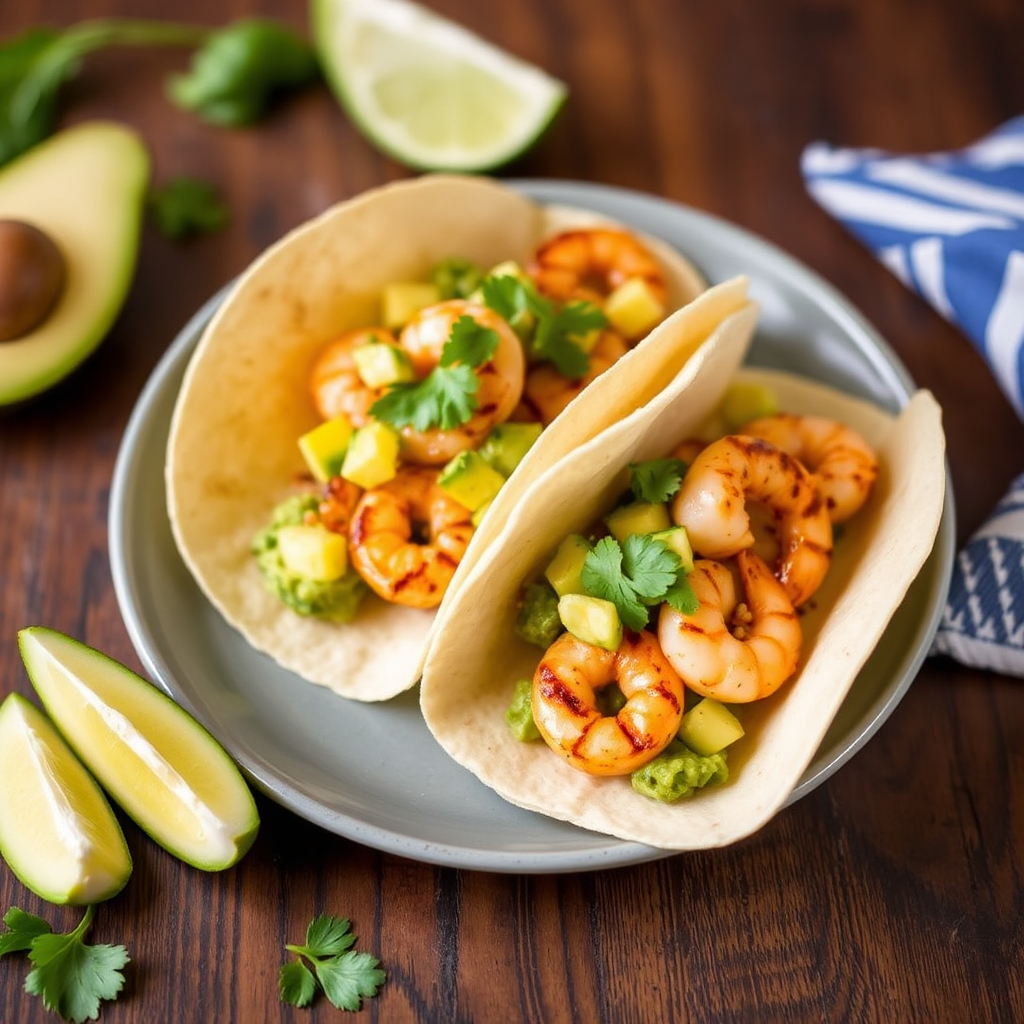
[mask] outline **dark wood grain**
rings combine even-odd
[[[136,868],[127,890],[100,910],[92,938],[127,944],[132,957],[125,992],[100,1015],[108,1023],[327,1021],[339,1016],[326,1002],[298,1011],[279,1004],[275,981],[285,942],[300,939],[310,918],[323,910],[351,917],[362,948],[380,955],[390,977],[360,1018],[385,1022],[691,1022],[697,1024],[800,1022],[1017,1022],[1024,1013],[1024,683],[933,658],[878,736],[834,777],[750,838],[729,848],[590,874],[514,876],[436,868],[375,851],[318,829],[260,796],[263,830],[252,852],[233,870],[213,876],[183,866],[126,824]],[[884,334],[914,376],[943,403],[960,539],[967,538],[1022,467],[1024,428],[965,338],[908,292],[809,200],[799,176],[799,152],[812,140],[920,151],[958,147],[1024,110],[1024,8],[1018,0],[786,0],[768,4],[728,0],[431,0],[433,6],[569,82],[571,100],[548,137],[506,174],[603,182],[654,193],[735,221],[795,254],[843,291]],[[256,130],[223,131],[203,126],[163,100],[162,79],[185,62],[182,53],[120,51],[90,57],[66,98],[64,122],[107,116],[137,126],[150,146],[156,181],[187,173],[219,183],[235,214],[225,232],[187,244],[171,244],[147,228],[131,296],[109,337],[78,373],[36,401],[0,417],[0,692],[31,693],[14,642],[18,628],[37,622],[74,634],[141,671],[112,592],[106,532],[111,472],[125,423],[149,373],[191,312],[280,235],[338,200],[409,173],[368,146],[323,87],[286,104]],[[0,37],[41,21],[61,25],[100,15],[158,16],[170,7],[155,0],[3,0]],[[174,17],[213,25],[252,12],[274,15],[305,31],[308,13],[302,0],[178,0]],[[0,1019],[21,1024],[56,1019],[22,991],[25,963],[14,956],[0,961]],[[48,908],[2,870],[0,899],[72,926],[78,912]]]

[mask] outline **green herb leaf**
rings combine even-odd
[[[689,581],[686,573],[680,571],[675,581],[665,593],[664,599],[674,610],[686,615],[693,615],[699,610],[700,603]]]
[[[308,1006],[316,994],[317,983],[313,974],[301,961],[295,960],[282,965],[279,972],[278,985],[280,998],[283,1002],[300,1007]]]
[[[4,916],[3,921],[8,930],[0,934],[0,956],[12,952],[29,950],[34,939],[40,935],[52,932],[51,926],[44,919],[23,911],[16,907],[11,907]]]
[[[365,953],[350,951],[336,958],[317,963],[315,967],[317,977],[329,1001],[338,1009],[356,1011],[360,1009],[362,998],[374,997],[386,978],[385,972],[379,968],[379,960]]]
[[[499,345],[499,334],[493,329],[483,326],[467,314],[459,317],[452,327],[450,335],[442,350],[439,365],[445,368],[460,364],[475,368],[484,364],[493,356]]]
[[[635,631],[645,628],[648,622],[648,608],[639,598],[633,583],[628,577],[623,566],[623,549],[613,537],[605,537],[600,540],[586,556],[581,574],[582,584],[589,595],[613,602],[624,625]]]
[[[57,121],[60,88],[78,72],[83,56],[112,45],[197,45],[210,34],[207,28],[158,21],[113,18],[83,21],[61,32],[48,29],[30,29],[0,47],[0,167],[51,135]]]
[[[181,240],[197,235],[211,233],[221,229],[228,222],[229,212],[213,184],[196,179],[182,176],[172,179],[162,187],[151,190],[148,197],[150,215],[157,227],[163,235],[173,240]]]
[[[116,999],[125,982],[121,969],[131,961],[123,945],[88,945],[82,939],[93,921],[94,907],[88,906],[78,926],[68,934],[54,934],[46,921],[12,907],[3,919],[10,930],[2,936],[8,940],[4,952],[27,949],[32,968],[26,978],[25,989],[31,994],[42,996],[45,1007],[74,1024],[97,1018],[101,1001]]]
[[[632,534],[621,544],[613,537],[603,537],[585,557],[581,578],[587,594],[610,601],[615,604],[624,625],[636,632],[647,627],[649,616],[649,607],[666,600],[687,603],[687,591],[692,596],[679,556],[662,542],[648,535]]]
[[[420,382],[395,384],[370,407],[370,415],[400,428],[409,425],[421,432],[436,427],[447,430],[468,422],[478,405],[475,395],[479,382],[471,367],[462,365],[450,368],[437,367]]]
[[[307,86],[319,77],[319,66],[312,47],[299,36],[284,25],[266,19],[252,18],[237,21],[211,34],[203,47],[194,55],[190,72],[172,78],[168,84],[168,93],[173,102],[210,123],[234,127],[247,125],[262,117],[273,98],[282,92]]]
[[[362,999],[373,997],[386,979],[386,974],[379,966],[379,959],[351,949],[356,940],[350,929],[350,921],[321,913],[307,928],[305,945],[286,945],[287,949],[301,959],[284,964],[279,973],[279,990],[282,1001],[298,1006],[306,1006],[313,1000],[318,986],[330,1001],[338,1009],[356,1011],[360,1009]],[[303,959],[309,962],[313,970],[308,969]]]
[[[580,301],[572,302],[559,309],[527,282],[511,275],[485,278],[481,288],[485,304],[511,323],[521,322],[524,313],[528,313],[537,319],[528,344],[530,357],[535,361],[549,361],[568,379],[581,379],[589,370],[589,358],[575,339],[607,325],[607,319],[599,308],[591,303]]]
[[[631,476],[631,490],[638,500],[654,504],[665,502],[677,492],[688,465],[682,460],[669,458],[651,460],[630,464]]]

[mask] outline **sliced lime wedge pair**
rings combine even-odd
[[[409,0],[312,0],[311,12],[314,38],[328,81],[350,118],[378,148],[410,167],[420,170],[478,172],[499,167],[529,149],[547,128],[567,96],[566,85],[539,69],[496,47],[458,25]]]
[[[162,847],[186,862],[209,871],[230,867],[246,852],[257,834],[259,819],[253,796],[236,766],[215,739],[183,709],[135,673],[101,653],[53,630],[35,626],[19,632],[19,645],[29,675],[47,714],[16,693],[6,697],[0,710],[0,853],[25,885],[50,902],[85,904],[111,898],[125,885],[133,867],[124,835],[103,790]]]

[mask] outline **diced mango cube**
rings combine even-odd
[[[346,416],[340,415],[320,424],[299,438],[298,443],[302,455],[310,471],[316,480],[323,483],[339,473],[353,433],[353,427]]]
[[[340,578],[348,570],[347,543],[345,537],[319,524],[297,524],[280,528],[277,533],[277,543],[284,564],[290,571],[312,580],[327,582]]]
[[[492,500],[505,482],[505,477],[485,461],[478,451],[467,450],[457,454],[444,467],[438,477],[438,485],[448,495],[471,511]]]
[[[440,301],[440,292],[435,284],[424,282],[396,282],[385,286],[381,298],[381,311],[383,324],[390,330],[401,328],[419,311]]]
[[[665,306],[643,278],[630,278],[612,292],[605,301],[604,312],[612,326],[628,339],[637,339],[649,332],[665,315]]]
[[[341,468],[341,476],[365,489],[373,488],[393,478],[397,472],[400,444],[399,434],[385,422],[374,420],[355,431]]]

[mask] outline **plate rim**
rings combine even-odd
[[[267,797],[313,824],[371,848],[439,866],[510,873],[550,873],[596,870],[642,863],[676,855],[681,851],[656,848],[580,829],[580,834],[604,843],[591,848],[520,853],[454,844],[440,844],[368,823],[328,807],[256,764],[230,737],[216,737],[255,786]],[[163,660],[141,612],[126,547],[126,499],[142,433],[151,425],[152,408],[180,366],[183,373],[203,330],[233,286],[231,280],[215,292],[183,325],[153,368],[133,406],[119,446],[111,482],[108,517],[109,560],[117,603],[132,646],[155,683],[209,728]],[[903,402],[916,385],[897,353],[849,299],[807,265],[768,240],[732,222],[677,201],[613,185],[567,180],[518,178],[504,182],[541,202],[572,202],[581,207],[635,205],[649,211],[680,212],[737,245],[753,248],[786,268],[786,277],[796,274],[813,285],[813,299],[869,359],[872,367],[901,384]],[[936,602],[928,618],[918,623],[913,649],[916,653],[903,672],[902,683],[871,703],[859,721],[856,737],[836,756],[819,766],[817,754],[783,806],[788,807],[811,792],[853,758],[877,733],[914,681],[927,655],[941,616],[944,600]],[[940,594],[948,593],[955,554],[954,503],[947,464],[945,505],[930,560],[938,559]]]

